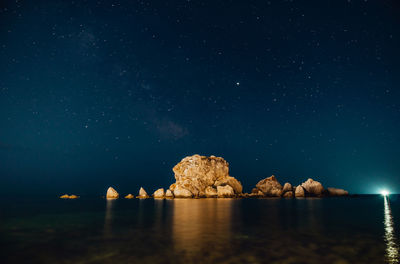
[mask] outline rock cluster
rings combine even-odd
[[[170,186],[170,189],[176,198],[221,197],[233,197],[242,193],[243,188],[240,182],[229,174],[229,164],[222,157],[193,155],[182,159],[173,169],[175,176],[176,182]]]
[[[154,199],[191,198],[223,198],[240,197],[244,198],[251,197],[282,197],[286,198],[301,197],[343,196],[350,194],[343,189],[331,188],[324,189],[321,183],[310,178],[296,187],[287,182],[282,186],[274,175],[259,181],[250,193],[243,193],[243,188],[240,182],[229,174],[229,163],[221,157],[209,156],[202,156],[196,155],[186,157],[179,162],[173,169],[176,182],[171,185],[165,192],[164,188],[157,189],[152,195]],[[114,188],[109,187],[106,194],[107,199],[116,199],[120,196]],[[141,187],[137,198],[150,198],[146,191]],[[75,199],[79,196],[66,194],[59,197],[65,199]],[[129,194],[124,197],[130,199],[134,198],[133,194]]]

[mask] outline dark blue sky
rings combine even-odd
[[[88,194],[103,194],[110,184],[123,193],[136,192],[141,185],[150,192],[159,187],[167,187],[174,181],[172,167],[185,156],[195,154],[223,156],[230,164],[231,175],[239,179],[247,192],[262,178],[275,174],[282,183],[298,184],[310,177],[319,180],[326,186],[343,187],[354,193],[376,192],[383,187],[400,192],[400,17],[400,5],[394,1],[309,1],[80,1],[53,1],[1,1],[0,11],[0,185],[5,193]]]

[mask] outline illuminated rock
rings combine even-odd
[[[193,196],[192,192],[188,190],[183,188],[178,185],[178,186],[175,187],[173,193],[175,198],[192,198]]]
[[[134,195],[133,194],[129,194],[124,197],[127,199],[133,199],[134,197]]]
[[[310,178],[305,182],[300,185],[305,189],[306,193],[306,195],[313,196],[322,196],[324,192],[324,189],[321,183]]]
[[[70,194],[69,199],[77,199],[80,198],[76,195],[71,195]]]
[[[283,192],[282,189],[283,189],[280,183],[279,183],[274,175],[271,176],[260,181],[256,184],[256,188],[262,192],[265,196],[276,197],[277,197],[281,196]]]
[[[235,194],[234,190],[230,185],[226,185],[224,186],[217,186],[217,192],[218,198],[222,198],[233,197]]]
[[[107,191],[106,198],[109,199],[117,199],[119,196],[118,192],[113,188],[111,187],[109,187]]]
[[[305,197],[305,192],[304,188],[300,185],[296,187],[295,192],[295,197]]]
[[[285,193],[291,191],[293,191],[293,188],[291,184],[287,182],[286,182],[283,187],[283,191],[282,189],[283,193]]]
[[[330,188],[332,187],[328,188],[327,189],[330,196],[345,196],[349,195],[349,192],[343,189],[335,188]]]
[[[203,156],[195,155],[186,157],[179,162],[173,169],[175,176],[176,182],[170,186],[170,190],[174,192],[176,198],[178,192],[180,196],[183,195],[188,196],[190,192],[191,196],[198,197],[206,197],[206,191],[207,187],[211,187],[215,188],[219,186],[225,186],[230,185],[236,194],[242,193],[242,186],[239,181],[229,175],[229,163],[220,157],[210,156],[211,157]],[[183,191],[184,190],[190,191],[189,192]],[[177,187],[178,191],[176,192]]]
[[[156,190],[153,195],[154,198],[159,198],[157,199],[164,198],[165,198],[165,193],[163,188],[159,188],[161,189]]]
[[[217,197],[218,193],[217,194],[217,189],[211,186],[207,186],[209,187],[206,187],[205,192],[206,197],[213,198],[213,197]]]
[[[68,199],[69,197],[69,195],[67,194],[63,194],[65,195],[62,195],[58,198],[64,199]]]
[[[286,198],[290,198],[294,197],[294,195],[293,191],[288,191],[284,193],[282,197]]]
[[[143,188],[142,186],[139,191],[139,195],[136,197],[142,199],[149,198],[149,195],[147,193]]]
[[[167,198],[171,198],[169,199],[174,198],[174,196],[171,190],[169,189],[168,189],[165,194],[166,199]]]

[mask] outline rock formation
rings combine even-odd
[[[62,199],[77,199],[80,197],[76,195],[71,195],[65,194],[59,197]]]
[[[165,197],[170,199],[173,198],[174,198],[174,196],[171,190],[169,189],[168,188],[165,194]]]
[[[143,188],[142,186],[139,191],[139,195],[136,197],[142,199],[149,198],[149,195],[147,193]]]
[[[180,197],[184,198],[193,197],[206,197],[206,189],[208,190],[208,194],[214,194],[213,189],[207,189],[207,187],[217,188],[219,186],[230,186],[236,195],[242,193],[242,186],[239,181],[229,175],[229,163],[220,157],[210,156],[211,157],[201,156],[196,154],[196,155],[186,157],[173,168],[175,175],[176,182],[170,186],[170,190],[174,193],[175,197]]]
[[[58,198],[65,199],[69,199],[69,195],[67,194],[63,194],[65,195],[62,195]]]
[[[256,184],[256,188],[260,191],[266,196],[275,197],[279,197],[282,195],[283,191],[283,189],[280,183],[279,183],[274,175],[271,176],[260,181]]]
[[[321,183],[310,178],[305,182],[300,185],[305,189],[306,193],[306,195],[311,196],[322,196],[324,192],[324,189]]]
[[[175,198],[192,198],[193,196],[192,192],[188,190],[183,188],[179,185],[175,187],[173,193]]]
[[[286,192],[281,196],[285,198],[290,198],[294,197],[294,195],[293,191],[288,191]]]
[[[119,196],[118,192],[113,188],[111,187],[109,187],[107,191],[106,198],[109,199],[117,199]]]
[[[300,185],[296,187],[295,192],[295,197],[305,197],[305,192],[304,188]]]
[[[222,198],[233,197],[235,194],[234,188],[229,185],[224,185],[226,186],[217,186],[217,194],[218,198]]]
[[[127,199],[133,199],[134,197],[134,195],[133,194],[129,194],[124,197]]]
[[[163,188],[159,188],[161,189],[156,190],[153,195],[154,198],[159,198],[157,199],[163,198],[161,199],[165,198],[165,193]]]
[[[292,185],[290,183],[286,182],[283,187],[283,193],[291,191],[293,191]]]
[[[333,188],[329,187],[328,189],[327,187],[328,193],[331,196],[345,196],[349,195],[348,191],[344,190],[345,189]]]

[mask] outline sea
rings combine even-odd
[[[21,198],[1,197],[0,202],[0,263],[75,263],[223,263],[291,263],[295,264],[308,263],[338,264],[353,263],[399,263],[400,196],[361,195],[345,197],[288,199],[273,198],[253,199],[176,199],[172,200],[138,199],[128,199],[107,200],[102,197],[81,197],[75,200],[64,200],[57,197],[27,197]]]

